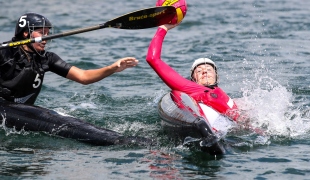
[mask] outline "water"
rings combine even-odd
[[[228,134],[227,141],[234,142],[227,155],[220,157],[209,156],[201,152],[173,145],[161,130],[159,117],[156,112],[156,105],[162,95],[169,90],[157,76],[145,61],[147,48],[156,28],[140,30],[105,29],[52,40],[50,48],[68,62],[83,69],[98,68],[110,64],[120,57],[133,56],[140,60],[139,66],[111,76],[100,82],[87,86],[78,84],[49,73],[46,76],[42,92],[35,104],[80,118],[97,125],[130,135],[156,137],[162,144],[161,148],[147,149],[136,147],[124,147],[120,146],[102,147],[93,146],[40,133],[19,132],[0,126],[0,179],[237,179],[309,179],[310,143],[310,109],[310,62],[310,20],[309,13],[310,1],[291,0],[273,1],[219,0],[215,2],[209,1],[188,0],[188,13],[180,26],[170,31],[165,39],[162,58],[184,76],[189,77],[189,68],[195,58],[207,57],[216,61],[220,76],[220,86],[236,101],[245,114],[250,117],[252,126],[264,128],[267,136],[261,136],[240,128]],[[55,33],[99,24],[131,11],[153,6],[156,1],[115,1],[109,0],[100,2],[72,1],[10,1],[0,0],[0,42],[8,40],[12,37],[17,19],[23,13],[33,11],[46,15],[55,26]]]

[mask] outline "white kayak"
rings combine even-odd
[[[225,148],[223,147],[222,140],[223,138],[232,127],[236,125],[234,121],[216,111],[213,108],[201,103],[198,103],[192,98],[188,95],[182,92],[178,91],[172,91],[162,97],[158,105],[158,112],[161,119],[162,125],[164,129],[168,130],[169,134],[173,134],[183,139],[183,145],[189,144],[194,141],[199,141],[199,144],[202,150],[207,152],[212,155],[226,154]]]

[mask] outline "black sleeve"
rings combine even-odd
[[[49,71],[53,72],[63,77],[66,77],[69,71],[72,66],[73,65],[71,65],[67,63],[63,60],[56,54],[51,52],[49,52],[47,56],[48,56],[49,62],[48,60]]]

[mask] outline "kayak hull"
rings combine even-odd
[[[31,105],[20,104],[7,102],[0,102],[0,111],[2,118],[0,121],[2,125],[7,127],[16,129],[18,131],[22,130],[27,131],[40,132],[44,132],[48,134],[57,136],[61,137],[74,139],[86,143],[96,145],[105,146],[119,144],[129,144],[134,143],[144,145],[151,145],[152,143],[151,139],[136,137],[125,137],[119,133],[111,130],[95,126],[94,125],[76,118],[69,116],[64,116],[57,113],[57,112],[40,107]]]
[[[199,145],[202,150],[212,155],[220,155],[226,153],[224,146],[222,142],[222,138],[214,131],[203,112],[199,105],[191,97],[184,93],[177,91],[172,91],[162,97],[158,104],[158,113],[160,117],[162,126],[165,131],[168,135],[179,138],[183,141],[183,145],[187,145],[189,143],[185,142],[189,139],[194,139],[199,140]]]

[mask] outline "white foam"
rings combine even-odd
[[[283,86],[275,80],[269,77],[260,77],[258,83],[258,84],[249,83],[245,83],[246,85],[243,89],[243,97],[239,99],[234,99],[241,111],[250,119],[251,126],[263,129],[268,135],[275,136],[295,137],[304,135],[310,131],[310,121],[306,121],[301,115],[301,110],[292,104],[294,98],[292,92],[289,91]]]

